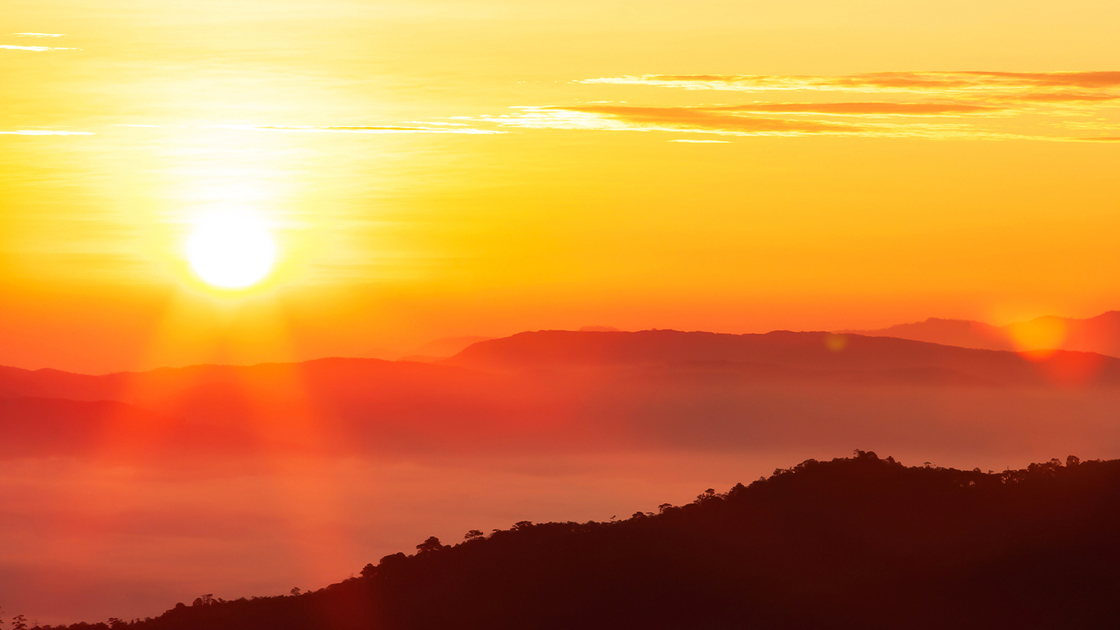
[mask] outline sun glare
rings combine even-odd
[[[197,222],[187,242],[187,255],[192,269],[206,283],[220,288],[237,289],[249,287],[265,278],[271,270],[276,258],[276,245],[265,222],[259,218],[248,213],[224,212],[206,216]]]

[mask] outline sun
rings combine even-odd
[[[267,276],[275,263],[277,252],[276,244],[265,222],[259,217],[244,212],[221,212],[204,216],[198,220],[186,243],[187,256],[193,271],[204,281],[213,286],[226,289],[237,289],[246,288],[259,282]]]

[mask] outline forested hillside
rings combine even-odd
[[[907,466],[859,450],[853,458],[821,462],[811,460],[724,493],[706,490],[690,505],[661,507],[615,522],[516,524],[509,530],[468,533],[465,540],[451,546],[429,537],[412,555],[396,554],[364,567],[359,576],[317,591],[296,595],[225,601],[208,597],[175,607],[156,619],[113,623],[135,630],[264,630],[614,628],[1070,628],[1107,627],[1120,617],[1120,461],[1053,461],[1016,471],[990,472]]]

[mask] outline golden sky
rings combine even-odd
[[[600,325],[750,332],[773,329],[869,328],[938,315],[1001,322],[1046,313],[1087,317],[1120,305],[1115,237],[1120,231],[1120,64],[1114,37],[1120,7],[1113,1],[619,2],[317,1],[3,0],[0,48],[0,364],[99,372],[213,361],[249,362],[334,355],[391,356],[440,337]],[[207,286],[190,270],[185,245],[199,217],[231,212],[256,215],[277,241],[277,265],[262,284],[235,293]]]

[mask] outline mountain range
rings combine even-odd
[[[1120,359],[1088,352],[1056,351],[1042,355],[963,348],[903,339],[822,332],[778,332],[742,335],[655,330],[647,331],[537,331],[475,343],[449,359],[428,363],[369,359],[324,359],[300,363],[245,366],[205,366],[92,376],[45,370],[0,369],[0,402],[10,412],[0,414],[0,440],[13,446],[0,450],[0,458],[71,453],[119,457],[279,453],[300,454],[533,451],[602,449],[840,447],[867,441],[903,454],[934,447],[962,455],[1021,453],[1048,442],[1082,452],[1120,440],[1111,414],[1120,398]]]
[[[1089,352],[1112,356],[1120,356],[1120,311],[1109,311],[1098,316],[1083,319],[1048,316],[1001,326],[967,320],[930,318],[922,322],[897,325],[877,330],[854,330],[845,332],[867,336],[890,337],[979,349],[1018,351],[1032,351],[1056,349]]]
[[[210,365],[99,375],[0,368],[0,465],[8,472],[0,489],[4,540],[0,592],[27,612],[55,611],[51,623],[111,614],[155,614],[158,603],[209,591],[229,595],[285,592],[293,585],[323,585],[363,559],[406,548],[417,530],[446,536],[473,527],[490,528],[521,519],[603,518],[620,505],[629,513],[645,504],[688,497],[691,483],[730,484],[745,470],[749,478],[805,456],[829,458],[857,447],[891,453],[908,461],[999,470],[1074,452],[1087,458],[1109,458],[1119,447],[1120,359],[1097,353],[1064,350],[1036,352],[963,348],[930,342],[846,333],[780,331],[752,336],[661,330],[625,332],[599,327],[581,331],[539,331],[474,342],[450,357],[417,361],[338,358],[244,366]],[[106,566],[128,556],[129,574],[105,581]],[[142,609],[125,600],[137,591],[151,594]],[[441,355],[468,341],[459,339],[438,350]],[[310,571],[305,558],[327,558]],[[307,549],[307,557],[285,556],[293,549]],[[163,566],[183,567],[168,576]]]

